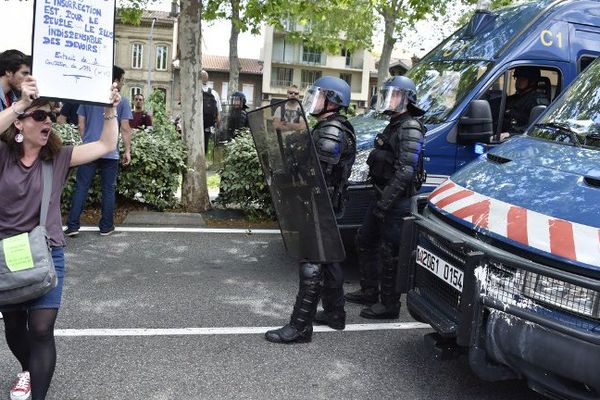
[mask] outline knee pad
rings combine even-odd
[[[322,268],[320,264],[310,263],[301,263],[299,271],[300,281],[321,281],[321,268]]]

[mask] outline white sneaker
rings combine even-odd
[[[10,400],[26,400],[30,399],[31,391],[30,375],[28,371],[25,371],[18,374],[16,379],[10,391]]]
[[[0,315],[0,319],[4,318],[3,317],[1,312]]]

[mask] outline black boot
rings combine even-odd
[[[316,312],[316,315],[314,320],[315,324],[326,325],[333,329],[338,330],[345,330],[346,313],[342,310],[338,311],[323,311]]]
[[[291,316],[290,323],[281,328],[269,331],[265,333],[265,339],[271,342],[280,343],[303,343],[310,342],[312,338],[312,323],[314,319],[318,303],[321,290],[321,266],[317,264],[302,263],[300,267],[300,285],[293,312]]]
[[[379,300],[379,291],[378,272],[380,261],[379,254],[373,249],[365,247],[362,243],[364,239],[361,235],[360,229],[355,239],[360,275],[360,289],[355,291],[346,293],[344,297],[346,301],[359,304],[370,305],[377,303]]]
[[[352,292],[346,293],[344,297],[346,301],[354,303],[366,305],[370,305],[374,304],[378,302],[379,294],[378,290],[374,288],[370,288],[364,289],[362,288]]]
[[[313,330],[312,325],[306,326],[303,330],[299,330],[294,327],[289,323],[281,328],[275,330],[267,331],[265,334],[265,339],[271,342],[278,343],[309,343],[312,339],[312,334]]]
[[[381,248],[382,256],[381,302],[364,309],[360,311],[360,316],[369,319],[396,319],[399,317],[400,303],[400,294],[396,287],[397,285],[397,278],[398,260],[393,251],[391,245],[384,243]]]

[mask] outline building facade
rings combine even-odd
[[[165,95],[167,112],[171,112],[179,96],[174,94],[174,71],[173,67],[174,35],[176,19],[169,16],[169,12],[155,11],[144,11],[139,26],[129,25],[117,20],[115,27],[115,64],[125,70],[125,80],[123,86],[122,93],[131,100],[135,94],[140,93],[144,94],[146,98],[154,90],[162,90]]]
[[[291,42],[288,38],[289,32],[305,29],[303,26],[287,21],[283,30],[279,30],[270,26],[266,28],[263,52],[264,61],[262,91],[262,103],[266,104],[286,98],[286,88],[292,84],[297,85],[302,92],[316,80],[323,76],[335,76],[344,80],[351,86],[351,101],[359,110],[366,107],[369,96],[369,89],[370,67],[372,63],[372,56],[367,50],[358,50],[351,52],[346,49],[342,49],[339,54],[329,54],[301,43]]]

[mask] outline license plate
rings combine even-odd
[[[440,279],[461,292],[463,287],[463,272],[459,269],[453,266],[429,251],[420,246],[417,246],[417,255],[416,260],[417,264],[429,271]]]

